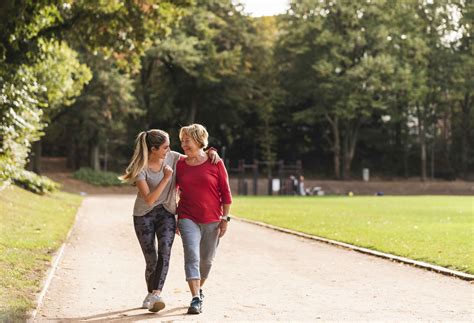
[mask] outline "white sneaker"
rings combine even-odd
[[[143,301],[142,307],[143,309],[147,309],[148,307],[149,301],[150,303],[150,298],[153,294],[152,293],[148,293],[144,300]]]
[[[165,308],[165,303],[161,297],[157,295],[153,295],[149,298],[148,309],[151,312],[157,312]]]

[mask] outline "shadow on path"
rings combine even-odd
[[[113,321],[132,322],[139,320],[145,320],[158,319],[168,317],[186,315],[187,307],[182,307],[174,308],[158,312],[159,313],[153,313],[139,307],[134,308],[126,309],[118,311],[108,312],[87,316],[81,317],[72,317],[54,318],[55,321],[80,322],[78,321],[105,321],[109,322]],[[141,311],[138,313],[132,313],[135,311]]]

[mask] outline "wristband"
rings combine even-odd
[[[229,222],[231,219],[231,217],[227,215],[222,215],[221,218],[221,222],[223,220],[227,222]]]

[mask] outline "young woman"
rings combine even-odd
[[[175,183],[176,163],[183,155],[170,150],[169,134],[161,130],[154,129],[138,134],[136,141],[134,154],[130,163],[121,179],[135,184],[138,190],[134,206],[133,215],[134,226],[146,263],[145,277],[148,293],[143,302],[142,306],[152,312],[157,312],[165,307],[165,303],[161,295],[168,271],[171,251],[176,229],[176,192]],[[221,159],[214,150],[208,150],[209,155],[215,164]],[[155,235],[158,240],[158,250],[155,245]]]
[[[178,210],[178,225],[183,244],[185,261],[185,272],[192,298],[188,311],[189,314],[198,314],[202,312],[203,295],[202,288],[209,275],[220,237],[224,236],[228,226],[230,206],[232,199],[227,172],[222,161],[215,164],[211,164],[207,155],[204,151],[208,144],[208,132],[202,125],[194,124],[189,126],[181,128],[179,136],[186,156],[179,159],[176,168],[177,172],[176,179],[180,195]]]

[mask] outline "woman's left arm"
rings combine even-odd
[[[221,201],[223,205],[229,204],[229,206],[232,202],[232,196],[230,188],[228,174],[223,162],[221,161],[217,163],[218,171],[218,189],[221,195]]]
[[[218,227],[219,229],[219,238],[220,238],[225,234],[227,230],[228,222],[226,219],[222,219]],[[230,204],[223,204],[223,217],[227,217],[229,215],[230,209]]]
[[[223,216],[228,216],[230,212],[230,209],[232,201],[232,197],[229,183],[228,174],[224,165],[223,162],[219,162],[217,165],[219,171],[218,176],[218,180],[219,190],[221,194],[221,198],[223,207]],[[228,220],[222,219],[219,225],[219,238],[223,236],[227,232]]]

